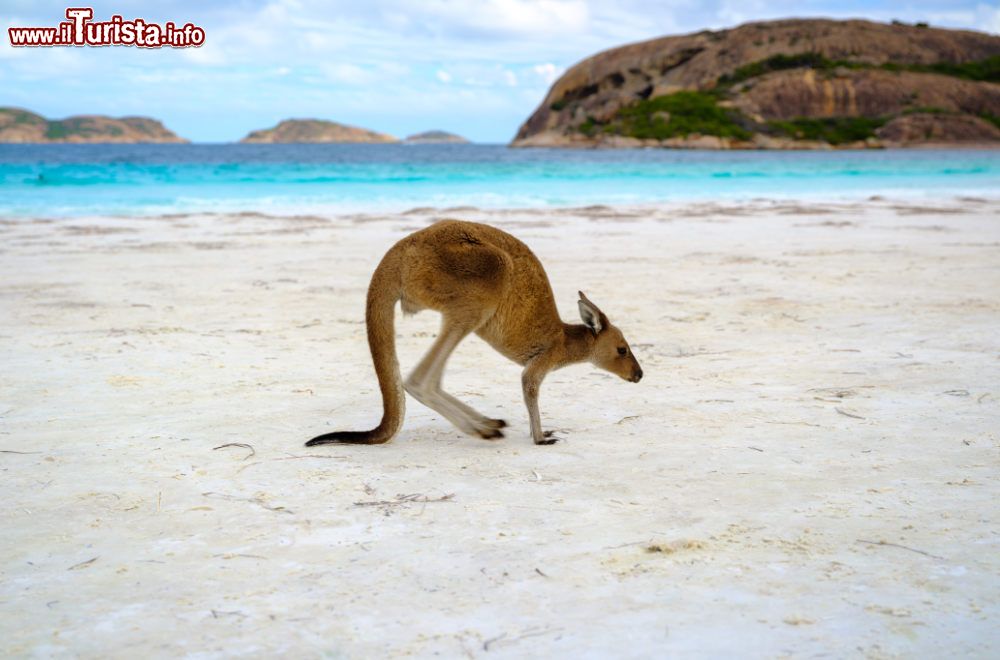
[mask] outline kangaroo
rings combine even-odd
[[[532,439],[536,445],[550,445],[560,440],[550,431],[543,433],[538,404],[540,385],[548,372],[585,360],[630,382],[638,382],[644,373],[619,329],[611,324],[604,313],[580,291],[578,304],[583,324],[565,324],[559,316],[550,283],[540,261],[525,244],[508,233],[486,224],[444,219],[402,239],[388,250],[373,274],[367,295],[366,320],[368,341],[383,401],[383,417],[376,428],[366,431],[343,431],[324,434],[307,441],[307,446],[337,443],[378,444],[390,441],[401,428],[405,410],[405,391],[452,422],[460,431],[486,439],[502,438],[505,420],[488,418],[442,390],[441,383],[447,360],[462,339],[474,332],[507,358],[524,367],[521,386],[529,415]],[[394,310],[397,300],[406,315],[429,309],[442,313],[442,329],[431,348],[404,383],[401,377],[395,346]]]

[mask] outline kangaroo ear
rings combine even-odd
[[[604,315],[585,295],[582,291],[580,291],[578,305],[581,317],[584,323],[593,331],[595,335],[600,333],[604,326]]]

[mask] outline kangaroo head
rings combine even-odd
[[[621,331],[609,322],[606,315],[580,291],[578,304],[582,320],[594,334],[595,340],[589,359],[592,364],[631,382],[637,382],[642,378],[643,372]]]

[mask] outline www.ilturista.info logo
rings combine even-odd
[[[55,27],[8,27],[8,33],[11,45],[15,47],[94,46],[133,46],[147,48],[173,47],[180,48],[201,46],[205,40],[205,29],[190,23],[180,27],[173,22],[162,24],[147,22],[143,19],[124,20],[121,15],[113,15],[109,21],[92,23],[93,9],[88,7],[66,8],[65,15],[68,20]]]

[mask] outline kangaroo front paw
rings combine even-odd
[[[535,440],[535,444],[540,445],[551,445],[563,439],[555,436],[555,431],[550,431],[543,432],[543,438]]]

